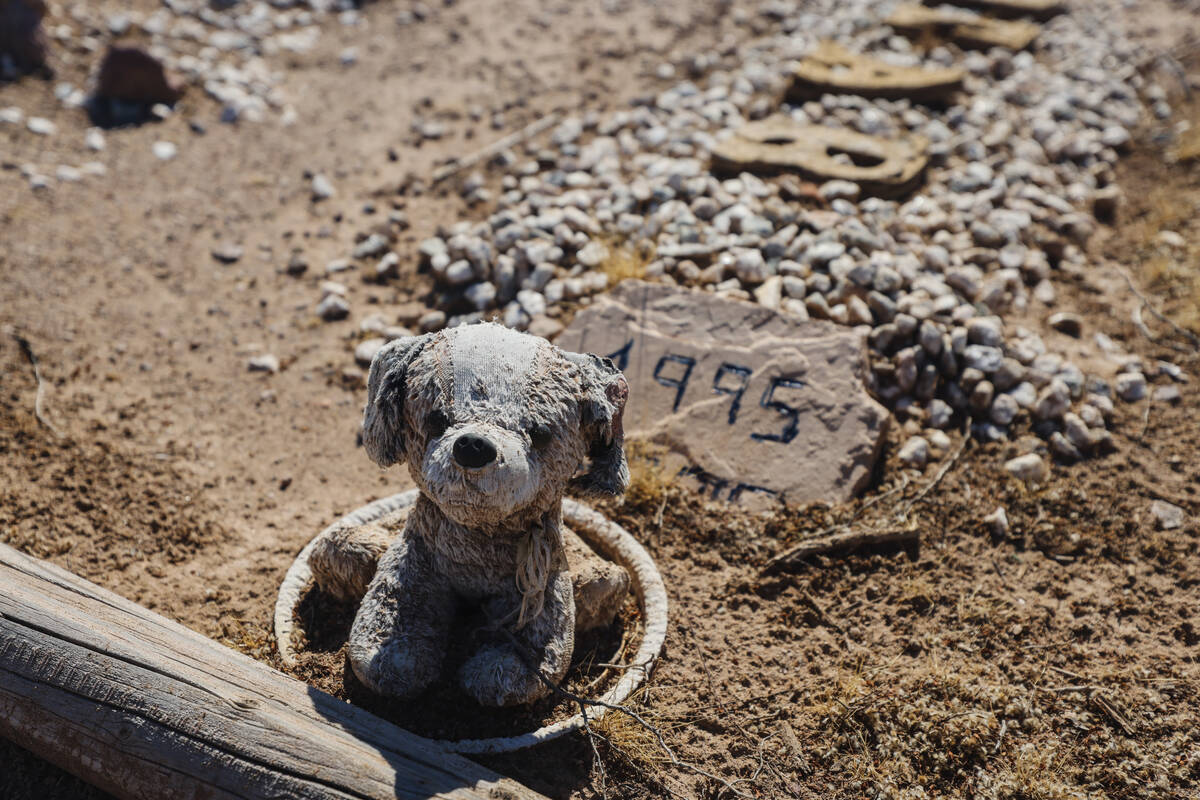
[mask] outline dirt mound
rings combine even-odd
[[[211,520],[214,515],[196,481],[171,464],[180,454],[147,454],[121,444],[121,433],[96,420],[79,425],[79,415],[86,415],[86,403],[77,397],[68,408],[54,408],[53,419],[69,420],[60,431],[52,431],[35,418],[36,385],[31,367],[9,335],[0,346],[0,361],[7,379],[0,400],[0,540],[35,556],[52,559],[81,576],[111,584],[110,575],[136,562],[149,562],[147,569],[153,574],[156,564],[181,562],[228,537],[225,529]]]

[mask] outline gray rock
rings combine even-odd
[[[1020,405],[1014,397],[1008,394],[1000,394],[993,399],[988,418],[997,425],[1006,426],[1010,425],[1020,411]]]
[[[1182,399],[1181,393],[1177,386],[1171,385],[1154,388],[1152,395],[1152,400],[1157,403],[1178,404]]]
[[[1184,510],[1178,506],[1162,500],[1153,500],[1149,509],[1156,520],[1159,529],[1166,530],[1173,530],[1182,527],[1186,521],[1186,515]]]
[[[920,468],[926,464],[929,456],[929,442],[921,436],[913,436],[906,441],[898,452],[897,457],[902,463],[908,466]]]
[[[447,316],[444,311],[434,309],[424,313],[418,320],[417,324],[419,330],[423,333],[427,333],[440,330],[447,324]]]
[[[264,354],[252,357],[247,362],[248,371],[257,372],[277,373],[280,369],[280,362],[278,358],[271,354]]]
[[[1006,510],[1002,505],[990,514],[983,518],[982,522],[988,529],[991,534],[998,539],[1002,539],[1007,538],[1010,528],[1009,522]]]
[[[381,337],[372,337],[364,340],[357,345],[354,352],[354,356],[357,363],[363,366],[369,366],[374,358],[377,352],[386,344],[387,340]]]
[[[824,241],[815,243],[804,251],[802,259],[805,263],[823,265],[845,253],[846,247],[839,241]]]
[[[827,202],[839,199],[852,200],[856,200],[860,197],[861,190],[858,184],[845,180],[831,180],[821,185],[818,189],[818,195]]]
[[[328,322],[342,320],[348,317],[350,312],[350,308],[348,303],[345,298],[337,294],[332,293],[325,296],[318,305],[316,311],[317,315],[323,320]]]
[[[929,412],[928,421],[930,426],[939,430],[944,430],[950,426],[954,412],[952,407],[944,401],[940,399],[932,399],[929,404]]]
[[[591,241],[577,253],[576,258],[579,263],[590,269],[595,268],[606,261],[609,257],[609,250],[603,243],[596,241]]]
[[[241,246],[231,243],[225,243],[214,248],[211,252],[212,257],[219,262],[226,264],[231,264],[235,263],[242,258],[244,251]]]
[[[1012,476],[1027,483],[1043,481],[1047,474],[1047,467],[1041,456],[1035,453],[1029,453],[1006,461],[1003,468]]]
[[[1145,376],[1140,372],[1125,372],[1116,376],[1114,384],[1115,391],[1118,397],[1127,402],[1136,402],[1145,398],[1148,388]]]
[[[1051,328],[1075,338],[1080,338],[1082,334],[1083,321],[1079,315],[1068,312],[1058,312],[1053,314],[1047,319],[1047,323]]]
[[[154,156],[160,160],[166,161],[175,158],[178,152],[178,148],[174,143],[167,141],[157,141],[153,143],[151,150]]]
[[[464,292],[464,297],[477,311],[483,311],[491,307],[495,304],[497,293],[496,287],[491,283],[486,281],[470,285]]]
[[[968,321],[966,326],[968,339],[970,343],[996,348],[1003,346],[1003,327],[999,319],[995,317],[976,317]]]
[[[1056,432],[1052,433],[1048,440],[1049,449],[1053,455],[1062,460],[1070,462],[1081,460],[1083,456],[1079,449],[1073,444],[1060,432]]]
[[[760,284],[771,276],[771,271],[761,252],[756,249],[746,249],[736,252],[734,266],[738,278],[742,283],[754,285]]]
[[[356,259],[364,259],[378,256],[387,250],[389,243],[387,237],[377,233],[373,233],[357,244],[352,252],[352,257]]]
[[[321,201],[333,197],[336,193],[334,186],[326,176],[318,173],[312,177],[310,186],[311,196],[314,201]]]
[[[963,356],[966,366],[977,369],[986,374],[994,372],[1003,365],[1003,351],[996,347],[974,344],[964,347]]]
[[[35,134],[45,136],[54,136],[57,132],[57,126],[51,121],[45,118],[39,117],[31,117],[26,121],[26,126],[29,131]]]
[[[1060,419],[1065,412],[1069,409],[1071,400],[1069,388],[1061,380],[1053,379],[1039,394],[1034,410],[1034,416],[1040,420],[1049,420]]]

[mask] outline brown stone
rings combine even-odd
[[[802,321],[757,305],[721,298],[712,294],[628,280],[578,314],[556,343],[565,349],[609,355],[624,371],[630,390],[624,421],[630,436],[643,438],[665,449],[669,472],[699,484],[715,498],[737,501],[752,498],[777,498],[787,503],[846,500],[861,491],[870,479],[884,436],[889,413],[868,395],[862,381],[867,369],[865,337],[854,329],[817,321]]]
[[[117,44],[110,46],[100,66],[96,94],[100,97],[131,103],[153,104],[158,103],[173,104],[181,98],[184,92],[183,86],[169,75],[162,62],[138,46]]]
[[[945,101],[962,86],[964,71],[959,68],[925,68],[896,66],[880,60],[854,53],[834,42],[825,40],[798,63],[793,72],[793,79],[787,98],[795,103],[816,99],[827,93],[859,95],[863,97],[894,99],[906,98],[918,102]]]
[[[902,194],[912,189],[921,179],[928,161],[925,153],[929,142],[920,136],[886,139],[846,130],[817,125],[800,125],[784,115],[745,124],[731,137],[719,143],[712,152],[712,167],[719,172],[737,172],[746,171],[762,173],[796,172],[809,179],[822,182],[835,179],[857,182],[865,193],[888,197]],[[848,164],[835,158],[839,154],[846,154],[853,163]]]
[[[26,71],[39,69],[46,65],[48,50],[45,35],[40,24],[47,11],[44,0],[0,0],[0,56],[7,56],[19,70]]]
[[[1002,47],[1018,51],[1026,49],[1040,33],[1039,25],[1024,21],[1005,21],[947,10],[931,9],[922,5],[898,5],[885,23],[900,32],[912,36],[934,36],[950,40],[966,48],[987,49],[993,47]]]

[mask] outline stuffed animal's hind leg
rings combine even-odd
[[[629,594],[630,578],[626,569],[600,556],[571,529],[564,527],[564,550],[572,579],[575,605],[575,631],[580,633],[610,625]]]
[[[309,565],[319,589],[340,601],[357,602],[362,598],[375,573],[380,559],[404,526],[409,509],[402,509],[371,523],[338,525],[317,539],[309,558]]]
[[[421,538],[406,532],[397,539],[384,555],[362,601],[349,635],[349,659],[353,671],[364,684],[378,693],[400,698],[409,697],[428,687],[440,674],[455,608],[455,598],[444,578],[435,572],[428,549]]]
[[[506,637],[485,645],[464,663],[459,672],[461,688],[483,705],[506,706],[529,703],[547,695],[552,690],[530,668],[535,668],[546,678],[555,683],[561,682],[569,667],[574,647],[574,608],[571,579],[568,571],[562,570],[551,575],[545,592],[543,610],[522,628],[511,633],[518,645]],[[520,595],[515,592],[485,603],[485,610],[491,617],[505,617],[520,605]],[[512,622],[504,628],[511,631]]]

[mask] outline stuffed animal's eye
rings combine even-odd
[[[541,425],[537,425],[529,430],[530,441],[534,449],[539,450],[543,449],[550,444],[553,438],[553,434],[549,427]]]
[[[450,421],[446,414],[440,409],[436,409],[426,418],[426,430],[430,438],[435,438],[441,436],[449,426]]]

